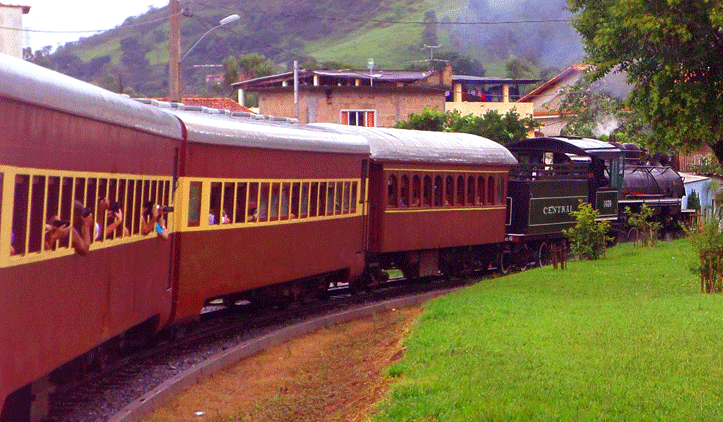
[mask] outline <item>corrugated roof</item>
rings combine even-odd
[[[517,164],[517,160],[504,146],[484,137],[462,133],[436,132],[387,128],[373,128],[324,123],[309,125],[338,133],[360,135],[368,141],[372,159],[380,161],[413,162],[456,164],[479,164],[512,166]]]
[[[536,83],[540,81],[540,79],[521,79],[507,78],[485,77],[475,76],[457,75],[453,75],[452,78],[453,82],[477,83],[480,84],[527,84]]]
[[[229,110],[233,112],[245,112],[254,113],[250,108],[243,106],[237,102],[229,98],[223,97],[224,98],[206,97],[186,97],[182,99],[182,104],[189,106],[196,106],[212,108],[214,109]],[[155,98],[155,100],[166,102],[170,100],[166,97],[161,98]]]

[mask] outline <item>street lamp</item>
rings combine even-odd
[[[180,66],[182,61],[200,42],[208,33],[220,27],[236,21],[240,19],[239,14],[233,14],[220,20],[218,25],[205,32],[199,39],[180,59],[175,60],[180,54],[180,25],[178,0],[171,0],[170,6],[171,20],[169,42],[169,100],[172,102],[182,102],[181,89],[182,85],[182,76]]]
[[[369,58],[368,61],[368,67],[370,71],[370,86],[373,86],[373,76],[372,72],[374,67],[374,60],[373,58]]]
[[[205,32],[202,36],[184,55],[179,61],[181,62],[201,41],[207,34],[216,29],[220,27],[236,21],[240,19],[240,16],[237,14],[232,14],[220,20],[218,25],[212,28]]]

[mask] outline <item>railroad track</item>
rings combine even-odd
[[[329,300],[317,301],[301,306],[255,312],[244,306],[236,306],[229,308],[218,306],[208,308],[193,325],[186,326],[182,335],[168,335],[148,347],[114,361],[86,374],[80,379],[54,389],[49,398],[49,422],[85,422],[106,421],[113,418],[127,406],[142,399],[143,395],[153,390],[166,381],[242,343],[246,343],[304,322],[406,297],[414,298],[436,293],[440,294],[465,285],[467,281],[438,279],[409,283],[401,279],[392,279],[381,287],[363,294],[350,295],[344,287],[331,289]],[[123,420],[122,416],[116,416],[116,420]]]

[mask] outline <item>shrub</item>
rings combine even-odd
[[[638,213],[633,212],[629,207],[625,206],[625,213],[628,218],[628,224],[638,232],[638,238],[643,246],[655,246],[661,226],[660,222],[655,222],[651,220],[653,212],[653,209],[644,204],[643,205]]]
[[[610,228],[609,221],[595,221],[599,216],[599,212],[592,207],[592,205],[584,201],[580,200],[578,209],[570,214],[576,218],[577,222],[575,226],[563,232],[569,240],[571,245],[571,252],[580,259],[595,260],[605,255],[606,242],[613,240],[607,234]]]
[[[721,230],[722,221],[716,217],[712,217],[706,219],[701,225],[692,230],[688,231],[688,235],[697,253],[697,259],[691,263],[690,270],[701,277],[701,290],[705,293],[713,293],[723,291],[723,284],[718,280],[721,278],[720,257],[723,256],[723,234]]]

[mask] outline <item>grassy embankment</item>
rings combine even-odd
[[[397,380],[375,421],[424,421],[669,420],[722,420],[723,412],[723,295],[701,295],[698,278],[687,269],[694,254],[687,239],[639,249],[627,243],[609,250],[607,259],[590,262],[571,262],[564,272],[548,267],[481,282],[455,294],[430,302],[406,344],[406,356],[388,370]]]

